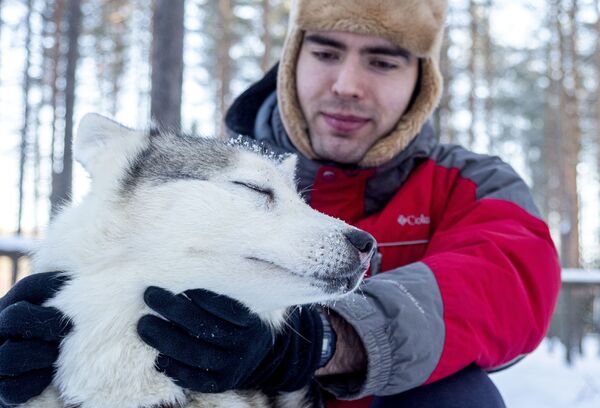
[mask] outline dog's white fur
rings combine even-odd
[[[192,288],[203,288],[238,299],[278,331],[284,321],[286,308],[293,305],[328,301],[355,289],[359,281],[336,283],[335,274],[347,267],[347,259],[357,259],[356,251],[343,235],[353,227],[312,210],[296,193],[294,185],[295,156],[278,162],[242,148],[228,147],[232,164],[204,179],[141,180],[131,192],[123,188],[123,181],[135,158],[149,146],[151,138],[144,132],[131,130],[99,115],[89,114],[82,120],[74,146],[75,156],[92,176],[91,191],[79,205],[64,210],[51,226],[35,257],[36,271],[62,270],[72,278],[46,305],[59,308],[73,323],[73,331],[62,341],[54,383],[40,396],[24,404],[23,408],[60,408],[71,406],[86,408],[150,408],[162,404],[186,407],[265,407],[268,401],[261,393],[190,394],[154,368],[157,351],[142,342],[135,331],[139,317],[153,312],[143,302],[143,291],[152,284],[179,293]],[[280,399],[280,406],[303,407],[303,392]],[[273,200],[238,183],[267,187],[275,193]],[[360,268],[364,269],[365,259],[362,255]]]

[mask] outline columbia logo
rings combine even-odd
[[[422,214],[418,216],[412,215],[407,216],[403,215],[400,215],[397,220],[398,224],[402,226],[408,225],[410,226],[429,225],[430,223],[430,217],[429,217]]]

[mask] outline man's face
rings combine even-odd
[[[297,91],[301,108],[306,120],[313,149],[320,158],[342,163],[358,163],[375,142],[393,130],[410,102],[418,77],[418,59],[405,50],[382,38],[341,32],[309,32],[305,33],[297,66]]]

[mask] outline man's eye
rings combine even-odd
[[[337,59],[337,55],[331,52],[323,51],[313,51],[312,54],[314,56],[319,60],[322,61],[333,61]]]
[[[392,63],[386,61],[380,60],[375,60],[371,61],[371,66],[378,69],[385,70],[392,70],[398,68],[398,64]]]
[[[254,184],[245,182],[237,181],[233,181],[233,184],[239,185],[258,193],[264,195],[271,201],[274,199],[274,193],[271,189],[258,186]]]

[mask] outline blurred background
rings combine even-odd
[[[110,115],[129,127],[147,127],[151,119],[193,133],[213,137],[223,136],[222,116],[231,101],[277,61],[286,30],[289,0],[0,0],[0,295],[30,270],[26,253],[60,206],[84,195],[88,185],[85,173],[73,160],[70,147],[74,128],[85,113],[92,111]],[[600,407],[600,209],[600,0],[452,0],[441,64],[445,82],[444,97],[433,119],[442,142],[458,143],[481,153],[496,154],[513,165],[533,189],[537,204],[551,228],[564,268],[562,293],[549,336],[536,353],[517,366],[494,377],[511,407]]]

